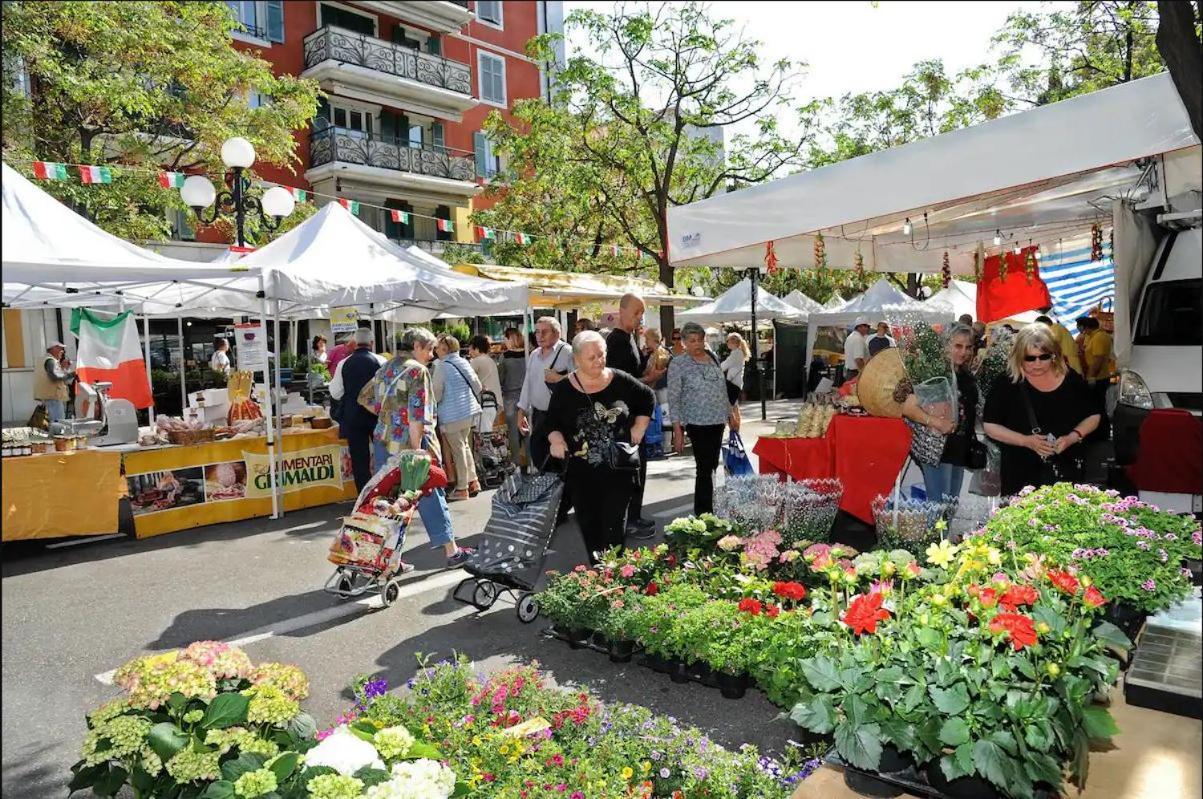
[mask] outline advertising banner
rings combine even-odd
[[[334,334],[350,332],[354,332],[357,329],[359,320],[359,312],[357,308],[353,307],[332,307],[330,314],[330,324],[331,330]]]
[[[277,482],[284,494],[317,486],[342,487],[341,446],[331,445],[277,455]],[[270,460],[268,456],[250,452],[243,452],[246,469],[245,496],[249,498],[270,497],[271,490],[270,475]]]
[[[264,372],[268,369],[268,358],[267,335],[265,325],[261,322],[234,324],[236,349],[239,371]]]

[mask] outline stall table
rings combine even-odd
[[[118,528],[118,502],[122,493],[121,456],[118,452],[98,450],[81,450],[69,452],[57,452],[4,459],[2,471],[2,498],[4,509],[2,541],[13,541],[115,533]]]
[[[822,439],[760,437],[752,451],[757,455],[761,474],[784,474],[795,480],[838,478],[844,488],[839,508],[869,524],[873,523],[871,504],[876,496],[890,494],[909,453],[911,434],[902,419],[835,415]]]

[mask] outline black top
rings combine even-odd
[[[1025,394],[1029,400],[1041,433],[1058,437],[1069,434],[1076,426],[1088,417],[1102,412],[1097,397],[1077,373],[1069,369],[1060,386],[1046,393],[1030,386],[1026,380],[1016,384],[1005,374],[997,379],[985,405],[983,421],[1004,426],[1025,436],[1033,432],[1033,425],[1028,413],[1028,404],[1024,400]],[[997,442],[1002,456],[1001,469],[1002,494],[1007,495],[1016,493],[1026,485],[1038,483],[1041,472],[1041,460],[1037,454],[1028,448]]]
[[[611,383],[602,390],[587,396],[578,389],[575,376],[559,382],[554,387],[545,423],[547,432],[559,431],[567,441],[570,470],[575,471],[579,469],[600,470],[608,467],[608,449],[613,441],[631,443],[631,429],[637,416],[652,416],[655,395],[650,388],[624,371],[613,369]]]
[[[615,327],[606,337],[607,350],[606,365],[613,369],[619,369],[637,378],[643,374],[643,357],[636,343],[633,335],[622,329]]]
[[[362,347],[357,349],[340,364],[344,389],[343,399],[340,405],[340,427],[349,430],[370,432],[377,423],[377,417],[361,406],[357,400],[361,390],[376,374],[380,368],[379,362],[368,347]]]
[[[958,466],[966,466],[969,440],[975,435],[978,395],[977,381],[972,374],[964,370],[958,370],[956,374],[959,410],[957,429],[947,437],[941,461]]]

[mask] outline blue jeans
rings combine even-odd
[[[928,501],[941,501],[945,495],[954,498],[959,498],[963,483],[965,472],[964,467],[943,463],[934,466],[921,463],[921,468]]]
[[[49,421],[54,422],[62,421],[65,417],[66,407],[66,401],[49,399],[41,401],[45,404],[47,410]]]
[[[444,490],[440,488],[433,491],[418,502],[418,511],[428,535],[432,548],[454,542],[450,513],[446,500]],[[374,468],[378,470],[387,460],[388,454],[387,449],[382,442],[373,439],[372,447]]]

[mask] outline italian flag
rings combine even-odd
[[[182,188],[186,177],[185,173],[175,172],[160,172],[158,178],[160,186],[164,188]]]
[[[39,161],[33,161],[33,170],[36,177],[42,180],[64,180],[67,178],[66,165],[63,163]]]
[[[81,182],[84,184],[107,184],[112,182],[112,176],[110,168],[106,166],[80,166],[79,169]]]
[[[613,244],[611,247],[611,255],[614,257],[619,257],[621,253],[619,245]]]
[[[485,240],[495,240],[495,233],[493,229],[482,226],[476,226],[476,234],[478,239]]]
[[[151,390],[133,313],[128,311],[112,317],[81,308],[72,310],[71,330],[77,337],[77,377],[87,383],[109,382],[113,385],[109,392],[110,397],[127,399],[138,409],[150,407],[153,403]]]
[[[525,234],[521,232],[514,232],[513,235],[513,240],[516,244],[521,245],[525,245],[529,243],[529,241]]]
[[[395,209],[391,211],[392,222],[407,225],[410,223],[410,213],[405,211]]]
[[[437,231],[447,233],[454,232],[454,224],[452,220],[439,218],[437,221]]]
[[[359,201],[350,200],[343,198],[339,198],[338,203],[348,210],[354,215],[359,215],[360,209],[360,205]]]
[[[306,202],[308,198],[308,192],[305,190],[293,187],[285,187],[290,190],[296,202]]]

